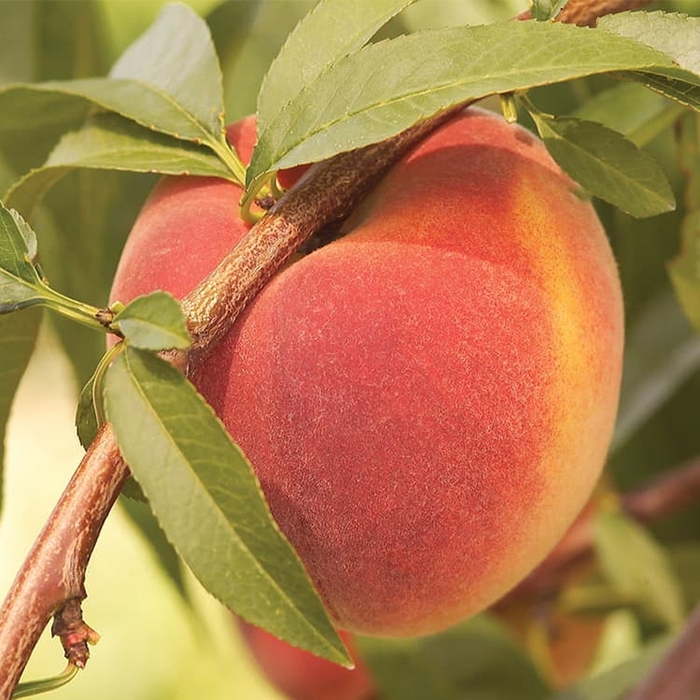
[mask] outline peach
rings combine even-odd
[[[614,259],[594,210],[531,133],[488,112],[470,108],[436,131],[395,166],[347,222],[347,234],[292,265],[269,282],[193,378],[252,462],[275,518],[300,555],[336,623],[343,629],[375,635],[401,636],[433,633],[487,607],[524,577],[554,546],[585,502],[603,467],[615,418],[620,382],[623,330],[621,292]],[[112,296],[124,300],[161,286],[179,295],[195,284],[215,256],[213,242],[241,229],[240,222],[211,221],[220,199],[184,181],[169,185],[173,204],[164,206],[158,196],[146,206],[127,245]],[[154,245],[168,250],[149,260]]]
[[[368,671],[362,663],[354,647],[351,636],[346,633],[340,633],[356,664],[355,669],[347,669],[298,648],[292,646],[259,628],[239,620],[239,627],[243,638],[258,666],[270,683],[290,700],[369,700],[374,697],[373,683]]]

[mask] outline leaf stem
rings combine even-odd
[[[221,160],[228,168],[234,177],[237,184],[243,187],[245,182],[246,172],[246,168],[235,149],[225,139],[222,141],[213,140],[208,142],[209,147],[218,155]]]
[[[69,319],[98,331],[104,332],[109,330],[107,325],[100,320],[101,315],[101,309],[79,301],[62,294],[52,288],[44,285],[42,291],[44,295],[38,302],[40,304]]]
[[[12,699],[27,697],[57,689],[65,685],[73,679],[78,673],[78,667],[69,663],[64,671],[57,676],[19,684],[13,694]]]

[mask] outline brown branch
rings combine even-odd
[[[640,684],[627,696],[625,700],[697,700],[700,696],[700,605],[698,605],[688,620],[684,629],[678,638],[666,652],[654,668]]]
[[[598,18],[606,15],[634,9],[650,4],[651,0],[570,0],[558,17],[559,21],[574,24],[581,26],[594,26]]]
[[[109,430],[103,428],[75,473],[24,563],[0,612],[0,658],[3,662],[0,677],[0,699],[9,699],[32,650],[51,617],[65,606],[85,598],[84,580],[87,563],[105,519],[118,495],[128,473]],[[72,658],[78,666],[82,659]]]
[[[650,4],[653,0],[570,0],[556,19],[561,22],[581,26],[595,26],[597,19],[605,15],[636,9]],[[531,15],[529,9],[518,15],[518,19],[523,20],[530,19]]]

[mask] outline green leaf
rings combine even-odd
[[[391,640],[365,637],[357,637],[357,645],[378,682],[383,700],[499,700],[516,697],[520,700],[540,700],[546,696],[547,689],[531,662],[518,646],[505,627],[487,615],[480,615],[436,635],[420,638]]]
[[[695,110],[700,110],[700,18],[680,14],[659,12],[629,12],[606,16],[600,19],[598,24],[599,28],[617,35],[632,39],[661,51],[672,59],[680,69],[666,73],[666,77],[651,74],[645,71],[629,73],[623,73],[623,77],[639,81],[649,88]]]
[[[568,0],[531,0],[530,5],[530,11],[532,19],[539,21],[546,21],[555,19],[568,2]]]
[[[688,107],[696,111],[700,111],[700,86],[688,80],[677,79],[641,72],[623,72],[618,75],[622,78],[634,80],[639,82],[648,88],[686,107]]]
[[[108,369],[105,379],[105,409],[125,458],[170,541],[207,590],[243,618],[294,644],[337,662],[348,664],[349,660],[301,563],[274,523],[250,467],[210,408],[177,370],[150,353],[127,347]]]
[[[278,55],[272,63],[262,84],[258,100],[258,129],[261,133],[309,82],[315,79],[336,61],[358,50],[390,19],[416,0],[353,0],[352,4],[344,0],[320,0],[313,10],[304,17],[290,34]]]
[[[0,204],[0,314],[10,312],[37,303],[44,297],[42,281],[33,261],[36,254],[36,236],[17,211],[7,209]]]
[[[672,641],[672,637],[666,636],[653,642],[645,647],[635,658],[593,678],[585,679],[574,687],[556,694],[549,700],[619,700],[637,683],[648,674],[650,670],[667,650]]]
[[[607,32],[548,22],[506,22],[490,25],[428,30],[369,45],[332,65],[304,88],[260,135],[247,175],[249,186],[272,170],[324,159],[337,153],[381,141],[440,111],[460,103],[493,94],[514,91],[598,73],[640,69],[663,73],[675,70],[673,62],[661,52]],[[356,86],[351,94],[338,86]]]
[[[31,85],[10,85],[0,91],[0,109],[5,105],[28,112],[42,101],[68,109],[73,107],[71,100],[87,101],[105,110],[114,112],[147,128],[184,140],[205,145],[216,153],[240,182],[243,176],[242,167],[226,142],[223,121],[223,98],[218,60],[206,24],[193,10],[182,4],[173,4],[165,7],[152,27],[127,50],[111,71],[109,78],[90,78],[39,83]]]
[[[100,422],[96,413],[94,392],[95,382],[95,378],[93,375],[83,387],[80,393],[76,413],[75,422],[78,439],[82,447],[87,450],[97,434]]]
[[[90,76],[103,74],[108,69],[107,48],[110,42],[106,34],[100,4],[97,0],[32,0],[24,2],[0,2],[0,84],[23,81],[27,82]],[[0,146],[17,172],[25,172],[42,162],[60,135],[68,129],[77,127],[85,114],[85,107],[79,108],[76,114],[68,115],[61,109],[15,111],[19,105],[2,102],[0,109]]]
[[[180,134],[180,138],[200,138],[202,134],[211,135],[223,135],[223,97],[221,84],[222,78],[215,49],[206,22],[184,3],[173,3],[165,6],[151,27],[125,51],[110,72],[110,78],[134,80],[155,90],[152,95],[164,95],[181,111],[186,123],[192,124],[183,132],[176,128],[172,135]],[[143,95],[142,101],[147,103],[151,95]]]
[[[3,487],[2,473],[4,462],[4,439],[10,410],[17,388],[27,366],[35,345],[41,319],[41,312],[37,309],[32,309],[22,313],[0,318],[0,387],[0,511],[2,504]]]
[[[681,584],[683,588],[684,597],[691,609],[700,603],[700,544],[697,540],[682,542],[671,545],[669,553],[674,568],[678,573]]]
[[[112,325],[118,328],[132,347],[153,351],[172,349],[186,349],[191,342],[187,328],[186,319],[179,302],[171,295],[163,291],[156,291],[147,295],[136,298],[122,309],[115,317]]]
[[[628,661],[637,656],[641,650],[642,637],[639,622],[634,614],[630,610],[619,609],[605,617],[605,624],[592,661],[588,670],[589,675],[597,675]]]
[[[623,376],[617,422],[610,452],[622,448],[640,428],[654,415],[659,412],[676,392],[700,367],[700,336],[694,334],[670,290],[665,290],[647,303],[626,334]]]
[[[603,571],[618,590],[638,601],[646,611],[670,627],[680,627],[684,618],[684,605],[681,591],[676,577],[671,568],[667,554],[662,548],[641,525],[619,512],[601,512],[596,517],[594,527],[594,543]]]
[[[700,76],[700,18],[688,16],[684,14],[657,11],[653,12],[626,12],[604,16],[598,20],[598,28],[639,42],[665,53],[680,67]]]
[[[620,84],[596,94],[571,115],[582,120],[598,122],[622,134],[639,147],[646,145],[663,131],[671,126],[684,111],[683,106],[647,89],[639,83],[631,82]]]
[[[600,124],[567,117],[552,118],[541,113],[531,112],[540,134],[555,161],[575,180],[591,194],[636,217],[644,217],[672,211],[675,205],[673,192],[663,171],[653,158],[620,134]]]
[[[5,195],[5,201],[26,214],[30,214],[49,189],[75,168],[108,169],[124,171],[181,175],[197,175],[219,177],[235,180],[228,168],[209,150],[150,130],[115,114],[102,114],[92,119],[81,130],[64,135],[43,166],[31,171],[17,181]]]
[[[686,194],[686,215],[681,226],[681,252],[669,263],[669,271],[675,291],[685,313],[698,333],[700,330],[700,115],[688,115],[681,124],[679,144],[681,167],[687,175]]]

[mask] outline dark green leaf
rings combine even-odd
[[[96,436],[99,426],[99,422],[95,407],[95,400],[94,393],[95,379],[93,375],[83,387],[80,393],[79,398],[75,421],[77,434],[80,443],[84,449],[88,448]]]
[[[0,203],[0,313],[6,313],[36,303],[44,296],[42,290],[42,281],[33,262],[36,252],[36,237],[31,229],[16,211],[7,209]]]
[[[521,651],[504,626],[485,615],[481,615],[453,627],[440,634],[422,638],[390,640],[364,637],[356,639],[363,658],[368,663],[381,688],[381,697],[386,700],[498,700],[516,697],[520,700],[540,700],[546,696],[547,688],[526,655]]]
[[[429,30],[370,45],[335,63],[306,86],[261,134],[247,176],[249,185],[271,170],[324,159],[341,151],[359,147],[391,137],[415,123],[450,106],[496,93],[508,92],[594,74],[622,70],[647,69],[654,72],[674,71],[674,63],[661,52],[606,32],[547,22],[508,22],[498,24]],[[356,85],[351,95],[338,86]]]
[[[675,13],[657,12],[625,12],[602,17],[598,22],[598,28],[639,42],[661,51],[673,59],[677,65],[700,76],[700,18]]]
[[[595,519],[594,536],[595,547],[604,573],[618,590],[636,600],[649,613],[670,627],[678,627],[684,619],[684,605],[680,587],[664,550],[641,525],[621,513],[600,512]]]
[[[4,460],[4,439],[10,409],[20,380],[24,372],[33,351],[41,319],[41,312],[37,309],[32,309],[24,312],[0,318],[0,476],[0,510],[2,505],[3,484],[2,475]]]
[[[336,61],[352,53],[363,46],[387,21],[415,0],[353,0],[352,4],[344,0],[321,0],[308,15],[303,18],[288,37],[280,52],[271,65],[261,87],[258,104],[258,129],[262,132],[309,82],[314,80]]]
[[[542,114],[532,113],[533,118],[544,141],[553,158],[572,178],[593,195],[636,217],[651,216],[673,210],[675,203],[673,192],[662,169],[651,156],[620,134],[600,124],[567,117],[551,118]]]
[[[187,328],[186,319],[179,302],[167,292],[156,291],[150,294],[136,298],[122,309],[115,317],[113,323],[122,333],[131,347],[154,351],[173,349],[186,349],[191,343]]]
[[[682,122],[679,141],[681,167],[687,176],[686,195],[686,214],[681,231],[682,242],[680,254],[670,263],[669,270],[676,294],[686,314],[697,332],[700,332],[700,116],[689,114]]]
[[[348,664],[347,656],[298,558],[276,526],[249,465],[208,406],[179,372],[152,354],[128,347],[111,365],[105,377],[105,409],[125,458],[169,539],[206,589],[245,619],[298,646],[335,661]]]

